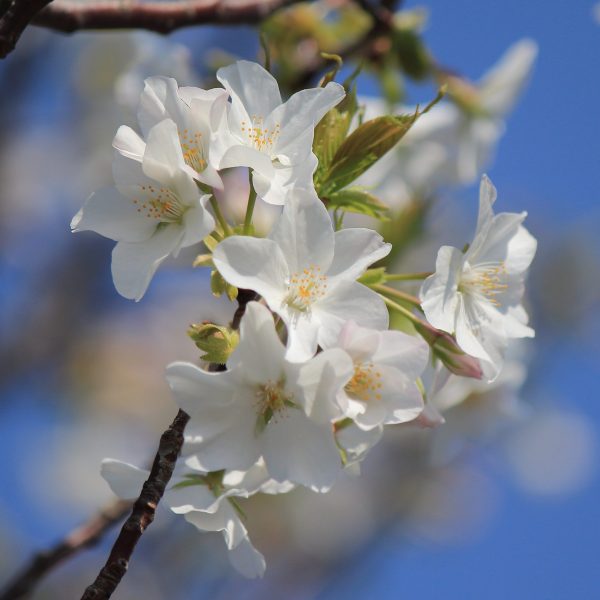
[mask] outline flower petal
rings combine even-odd
[[[282,252],[289,267],[290,274],[301,272],[304,268],[319,267],[323,273],[327,271],[333,259],[334,247],[334,230],[328,212],[322,203],[315,194],[304,190],[295,189],[288,197],[282,213],[269,234],[269,239],[277,243]]]
[[[256,302],[251,302],[246,305],[246,310],[240,325],[240,342],[229,358],[227,365],[229,369],[243,369],[244,373],[248,380],[257,383],[263,383],[268,380],[275,381],[280,380],[283,374],[284,348],[276,332],[272,313],[265,307]]]
[[[185,234],[183,228],[173,225],[168,225],[156,231],[154,235],[147,240],[133,243],[125,242],[119,242],[115,247],[112,254],[112,274],[114,283],[117,290],[125,298],[138,300],[142,298],[159,264],[172,253],[178,250]]]
[[[120,126],[113,140],[112,146],[123,155],[131,159],[141,161],[144,154],[146,144],[142,138],[130,127],[126,126]]]
[[[147,78],[144,83],[144,88],[140,97],[137,118],[144,137],[147,137],[151,129],[160,122],[166,119],[171,119],[181,126],[184,122],[183,113],[184,107],[178,92],[178,85],[175,79],[167,77],[156,76]]]
[[[138,498],[141,492],[143,486],[150,474],[150,470],[141,469],[131,464],[117,460],[106,458],[101,462],[101,475],[109,485],[114,494],[124,500],[133,500]]]
[[[333,261],[327,273],[328,277],[332,279],[337,277],[347,279],[355,279],[362,275],[371,264],[388,255],[391,250],[391,244],[385,243],[381,235],[371,229],[361,228],[350,228],[335,232],[335,247]]]
[[[264,457],[267,468],[272,477],[279,481],[291,481],[323,493],[328,490],[342,469],[341,460],[335,442],[331,425],[320,425],[312,421],[299,409],[290,409],[285,418],[270,421],[263,434],[264,440]]]
[[[135,205],[130,199],[123,196],[115,187],[102,189],[92,194],[85,203],[81,210],[72,218],[71,227],[73,232],[91,230],[111,239],[129,242],[141,242],[150,238],[156,230],[157,223],[154,219],[150,219],[139,213]]]
[[[276,108],[265,121],[265,126],[270,130],[279,123],[280,133],[272,153],[279,155],[285,155],[294,164],[304,159],[311,152],[314,128],[326,113],[343,99],[345,95],[344,87],[334,82],[330,82],[324,87],[301,90],[290,97],[287,101]],[[308,130],[309,135],[305,135]]]
[[[165,119],[153,127],[147,134],[147,143],[142,162],[142,167],[145,175],[168,186],[173,180],[176,172],[182,170],[186,166],[183,156],[179,139],[177,126],[173,120]]]
[[[437,328],[453,334],[458,306],[458,295],[457,290],[463,263],[463,254],[457,249],[450,246],[443,246],[439,249],[436,261],[436,271],[423,282],[420,292],[421,305],[428,321]]]
[[[401,370],[409,379],[414,380],[422,374],[428,364],[429,356],[429,346],[422,338],[414,336],[398,331],[393,331],[384,331],[380,333],[380,343],[377,349],[372,356],[372,361],[377,364],[385,364]]]
[[[321,325],[319,332],[319,344],[323,347],[330,348],[334,346],[346,321],[352,320],[366,327],[382,330],[388,328],[389,316],[384,302],[379,295],[368,288],[354,281],[346,282],[340,282],[327,296],[313,304],[313,311],[320,321]]]
[[[253,546],[248,537],[246,537],[234,548],[229,551],[229,559],[231,564],[239,573],[248,578],[255,578],[263,576],[266,568],[266,563],[263,555],[257,550]]]
[[[286,282],[289,276],[288,266],[280,249],[272,240],[255,238],[247,236],[233,236],[222,241],[215,249],[213,253],[213,262],[223,277],[231,284],[240,288],[251,289],[264,297],[272,310],[277,310],[280,306],[286,291]]]
[[[281,104],[281,97],[278,84],[274,77],[258,64],[253,62],[241,60],[222,68],[217,71],[217,78],[231,95],[233,104],[242,104],[247,114],[265,117],[272,112],[274,108]]]

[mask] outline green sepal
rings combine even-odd
[[[379,267],[377,268],[372,268],[367,270],[362,276],[358,278],[358,282],[368,286],[382,284],[387,281],[386,274],[386,267]]]
[[[230,355],[237,346],[239,342],[239,336],[238,332],[227,327],[217,325],[210,323],[192,324],[187,332],[198,348],[204,352],[200,359],[208,362],[225,365]]]
[[[327,197],[327,207],[334,209],[340,209],[344,211],[361,214],[375,218],[382,221],[388,220],[388,207],[371,193],[364,189],[359,187],[351,187],[332,194]]]
[[[238,291],[236,287],[228,284],[217,270],[213,270],[211,273],[211,290],[214,296],[219,297],[225,293],[231,302],[237,298]]]
[[[192,264],[193,267],[210,267],[214,268],[214,264],[212,260],[212,254],[201,254],[197,256],[194,260]]]

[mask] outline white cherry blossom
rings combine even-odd
[[[270,476],[278,482],[292,482],[325,492],[343,468],[333,433],[333,421],[342,416],[335,402],[335,396],[351,377],[353,370],[349,355],[338,349],[328,350],[302,365],[284,359],[284,348],[277,335],[272,315],[267,308],[253,301],[247,306],[241,325],[239,345],[229,358],[226,372],[207,372],[189,363],[172,363],[167,370],[167,379],[179,406],[192,417],[186,431],[186,444],[191,455],[186,460],[187,464],[206,471],[225,469],[247,470],[262,457]]]
[[[428,363],[429,347],[422,339],[402,332],[389,330],[381,331],[360,327],[352,320],[344,325],[336,345],[348,353],[353,362],[354,370],[352,378],[338,394],[338,403],[346,416],[354,420],[359,427],[365,430],[370,430],[380,425],[401,423],[413,420],[421,413],[424,407],[422,396],[416,383]]]
[[[527,213],[502,213],[494,215],[492,206],[496,198],[496,190],[489,179],[484,175],[480,188],[480,205],[476,233],[473,241],[465,253],[451,246],[443,246],[438,253],[435,273],[424,281],[420,293],[423,309],[428,320],[434,327],[456,335],[457,342],[462,350],[480,360],[486,379],[494,379],[501,369],[505,347],[509,338],[534,337],[534,331],[527,325],[528,317],[521,303],[526,272],[535,254],[537,242],[522,225]]]
[[[343,99],[345,92],[342,86],[332,81],[325,86],[299,91],[283,103],[277,81],[257,63],[240,61],[218,70],[217,77],[231,95],[231,107],[227,115],[228,133],[222,133],[215,141],[219,169],[240,166],[250,167],[253,171],[253,185],[258,195],[268,203],[281,205],[285,201],[286,191],[295,186],[313,190],[312,177],[318,162],[312,151],[314,129],[325,113]]]
[[[138,137],[129,139],[134,144],[142,161],[130,158],[116,150],[113,161],[114,187],[102,189],[92,194],[71,222],[73,232],[91,230],[118,242],[112,253],[112,273],[116,290],[126,298],[138,300],[143,296],[154,273],[162,261],[170,255],[176,256],[181,248],[198,243],[215,228],[214,219],[205,207],[210,196],[201,193],[186,168],[175,125],[172,120],[163,120],[149,131],[146,144]]]
[[[388,325],[388,312],[382,299],[374,292],[356,281],[369,265],[387,255],[391,248],[377,232],[364,228],[350,228],[335,232],[326,209],[315,194],[301,190],[296,190],[290,194],[282,213],[266,240],[245,236],[233,236],[220,243],[213,253],[213,261],[222,276],[232,285],[253,290],[263,297],[271,309],[279,314],[288,328],[288,359],[299,362],[309,359],[317,351],[317,346],[333,347],[344,324],[348,319],[376,329],[386,329]]]
[[[144,89],[140,96],[137,116],[143,138],[146,138],[152,128],[165,119],[171,119],[175,124],[186,167],[194,178],[205,185],[218,189],[222,189],[222,181],[211,160],[212,148],[211,139],[217,135],[224,122],[228,96],[226,91],[219,88],[206,90],[195,87],[178,87],[176,79],[165,77],[152,77],[145,80]],[[119,131],[113,144],[118,150],[128,157],[141,160],[138,136],[130,127],[122,126]]]
[[[189,466],[180,464],[176,468],[162,501],[173,513],[183,515],[185,519],[201,531],[209,531],[222,532],[228,550],[230,563],[243,575],[250,578],[263,576],[265,569],[265,560],[261,553],[254,548],[248,536],[248,532],[232,500],[238,497],[246,498],[258,492],[270,491],[274,488],[262,463],[255,465],[246,472],[210,473],[195,470]],[[104,459],[101,468],[101,474],[116,495],[125,500],[136,500],[144,484],[151,471],[139,468],[131,464],[112,459]],[[283,491],[291,489],[288,485]]]

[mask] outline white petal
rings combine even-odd
[[[200,511],[210,513],[214,513],[218,508],[221,498],[216,498],[212,491],[205,485],[201,484],[193,485],[186,485],[182,487],[173,487],[179,483],[186,481],[185,479],[175,480],[174,477],[164,495],[164,501],[175,514],[185,514],[194,511]]]
[[[131,159],[141,161],[145,150],[145,142],[131,127],[125,126],[120,126],[112,143],[113,147],[123,155]]]
[[[148,132],[145,152],[143,157],[142,166],[144,173],[149,177],[165,184],[170,184],[174,177],[176,171],[181,170],[185,167],[185,162],[183,156],[179,139],[177,125],[170,119],[166,119],[156,125]]]
[[[313,175],[316,169],[318,161],[315,155],[310,153],[307,158],[297,165],[285,166],[279,163],[274,164],[274,169],[271,175],[264,175],[263,172],[254,171],[253,176],[253,186],[258,196],[263,199],[266,203],[276,205],[284,205],[287,201],[294,188],[299,188],[315,195],[313,180]]]
[[[510,111],[528,78],[537,55],[538,48],[536,43],[529,39],[523,39],[511,46],[500,60],[485,76],[479,83],[485,109],[493,114],[502,116]]]
[[[119,242],[115,247],[112,254],[112,276],[117,291],[126,298],[138,301],[142,298],[156,270],[162,261],[172,253],[178,251],[184,235],[183,228],[173,225],[168,225],[157,231],[152,237],[145,241],[133,243],[125,242]]]
[[[274,108],[282,103],[278,85],[274,77],[257,63],[242,60],[217,70],[217,78],[231,95],[233,103],[239,102],[243,105],[248,115],[256,115],[264,117],[271,113]]]
[[[337,340],[336,345],[345,350],[352,358],[355,362],[365,362],[370,361],[380,344],[380,339],[381,333],[379,331],[358,326],[355,321],[349,320],[344,325]]]
[[[497,190],[485,173],[482,177],[480,184],[479,199],[479,208],[478,219],[476,229],[476,233],[485,229],[491,222],[494,216],[493,207],[497,197]]]
[[[269,235],[269,239],[273,240],[281,249],[289,266],[290,274],[297,273],[312,266],[320,267],[321,271],[325,273],[333,260],[334,244],[334,230],[328,212],[316,195],[304,190],[294,190],[287,199],[282,213]]]
[[[396,368],[402,371],[410,379],[414,380],[422,374],[428,364],[429,354],[429,346],[422,338],[409,335],[399,331],[384,331],[380,333],[380,343],[375,353],[373,354],[372,361],[377,364],[385,364]]]
[[[336,437],[339,443],[348,455],[350,461],[362,460],[370,449],[379,442],[383,434],[383,427],[377,427],[367,430],[360,429],[354,423],[336,432]]]
[[[229,148],[224,154],[219,163],[219,169],[223,169],[243,166],[251,168],[255,171],[270,179],[274,176],[275,170],[269,157],[255,149],[244,145],[236,145]]]
[[[411,421],[417,418],[424,408],[424,404],[422,396],[418,389],[414,380],[410,380],[401,370],[387,365],[376,365],[381,374],[381,380],[383,385],[380,391],[382,397],[380,401],[385,407],[387,413],[383,424],[396,424]]]
[[[535,255],[537,248],[537,241],[524,226],[520,226],[515,234],[508,243],[507,256],[505,263],[506,268],[509,273],[524,273],[529,267]]]
[[[313,422],[300,410],[290,409],[285,418],[270,422],[264,432],[264,458],[269,472],[277,481],[291,481],[321,492],[328,490],[341,470],[341,460],[335,442],[331,425],[319,425]]]
[[[321,325],[319,332],[319,344],[323,347],[333,347],[346,321],[353,320],[362,326],[380,330],[387,329],[389,320],[388,312],[384,302],[379,295],[368,288],[354,281],[340,283],[326,296],[314,304],[313,312],[318,315]]]
[[[298,91],[283,104],[275,109],[265,122],[265,126],[270,130],[278,123],[282,131],[275,143],[274,153],[286,155],[294,163],[304,159],[311,151],[314,128],[326,113],[343,99],[345,95],[344,89],[341,85],[331,81],[323,88],[315,88]],[[308,129],[310,135],[305,135]]]
[[[283,367],[285,350],[276,332],[272,313],[265,307],[256,302],[251,302],[246,305],[246,310],[240,325],[240,342],[230,357],[227,364],[229,369],[243,369],[246,379],[259,383],[269,380],[274,381],[280,380],[283,374]]]
[[[234,548],[247,538],[247,530],[234,510],[231,506],[229,502],[223,502],[215,513],[209,513],[198,511],[189,512],[185,514],[185,519],[202,531],[222,531],[228,549]]]
[[[321,324],[319,320],[314,318],[312,314],[308,313],[301,313],[285,308],[279,311],[287,327],[288,331],[287,349],[285,357],[288,361],[296,363],[304,362],[313,357],[317,350],[318,344],[319,331]]]
[[[150,470],[141,469],[129,463],[107,458],[102,461],[101,468],[101,475],[106,481],[115,495],[124,500],[133,500],[138,498],[141,492],[143,485],[150,475]]]
[[[286,282],[289,277],[289,270],[285,259],[278,245],[271,240],[254,238],[247,236],[233,236],[222,241],[215,249],[213,253],[213,262],[226,281],[239,288],[251,289],[264,297],[272,310],[277,310],[280,306],[286,292]]]
[[[140,97],[140,102],[137,115],[139,124],[145,137],[154,126],[165,119],[173,119],[178,125],[182,125],[183,118],[182,113],[185,108],[183,105],[178,93],[178,85],[176,79],[165,77],[152,77],[145,80],[144,85],[144,89]]]
[[[452,333],[454,329],[456,315],[458,308],[458,300],[457,289],[463,262],[463,254],[457,249],[450,246],[442,246],[438,252],[436,263],[436,271],[424,281],[420,291],[421,305],[428,321],[436,328]]]
[[[302,405],[307,415],[316,422],[325,424],[341,418],[340,412],[335,400],[338,393],[350,380],[354,372],[354,365],[349,355],[340,348],[323,351],[314,358],[301,366],[295,383],[303,399]]]
[[[140,242],[149,239],[155,232],[157,223],[154,219],[150,219],[139,213],[135,205],[130,199],[123,196],[115,187],[100,189],[91,195],[71,222],[71,227],[74,232],[91,230],[111,239],[132,242]]]
[[[266,563],[263,555],[257,550],[253,546],[248,537],[246,537],[234,548],[229,553],[229,560],[232,565],[239,573],[248,578],[255,578],[263,576],[266,568]]]
[[[215,229],[215,222],[213,217],[207,210],[206,205],[209,199],[209,195],[205,195],[198,199],[196,205],[186,210],[183,216],[183,225],[185,230],[185,234],[182,242],[181,247],[188,247],[201,241]]]
[[[355,279],[362,275],[371,264],[388,255],[391,250],[391,244],[385,243],[381,235],[372,230],[364,228],[349,228],[335,232],[335,243],[334,258],[327,274],[330,278],[338,277],[346,279]]]

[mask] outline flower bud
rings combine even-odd
[[[205,321],[204,323],[191,325],[187,332],[198,348],[204,352],[200,359],[208,362],[220,364],[225,364],[227,360],[239,342],[239,336],[237,332],[226,327],[216,325]]]
[[[453,336],[435,328],[422,320],[414,324],[417,331],[430,346],[433,354],[445,365],[448,370],[455,374],[460,376],[481,379],[483,375],[482,369],[478,360],[462,351],[457,344]]]

